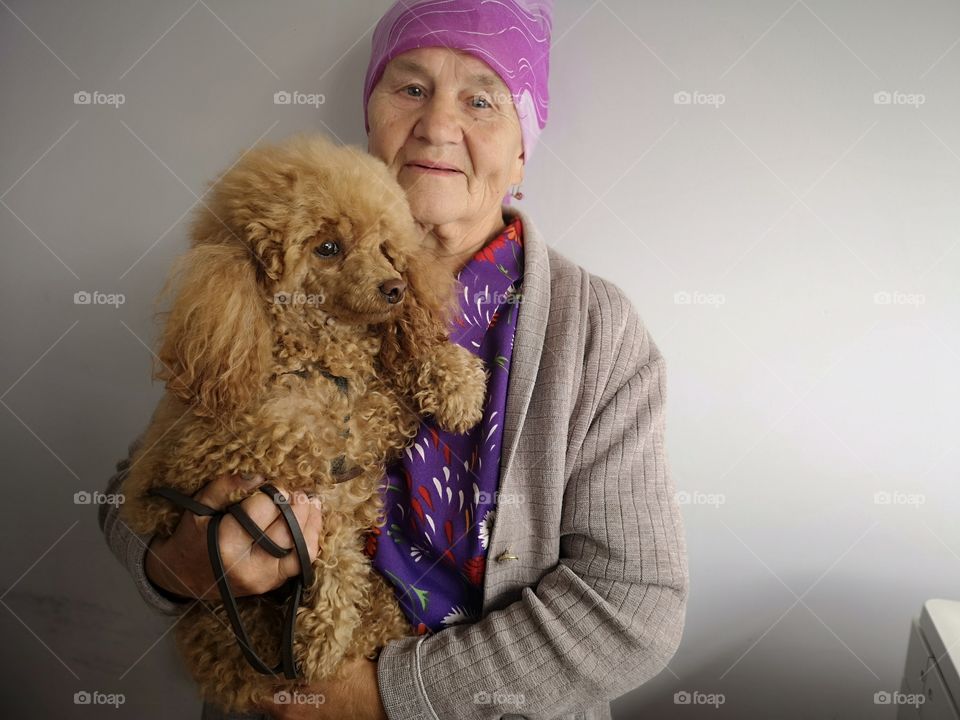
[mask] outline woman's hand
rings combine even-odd
[[[362,658],[344,662],[342,678],[318,683],[294,690],[286,686],[277,688],[289,702],[267,704],[262,707],[263,711],[276,720],[339,720],[346,717],[355,720],[388,720],[380,696],[377,678],[377,662]]]
[[[157,586],[171,593],[188,598],[220,599],[219,593],[207,553],[206,529],[210,519],[184,511],[178,526],[169,538],[155,538],[151,541],[145,563],[146,576]],[[290,552],[282,558],[275,558],[255,544],[252,538],[229,513],[222,519],[219,532],[219,544],[230,587],[237,596],[262,594],[282,585],[288,578],[299,574],[300,568],[296,552]],[[242,501],[241,507],[269,538],[283,548],[293,548],[293,539],[275,502],[266,493],[256,492]],[[317,557],[322,523],[320,501],[301,492],[289,494],[282,488],[277,488],[286,496],[302,530],[311,562]],[[224,475],[209,483],[192,497],[199,502],[219,510],[226,508],[232,494],[238,489],[253,490],[264,482],[264,477],[254,476],[247,481],[236,475]]]

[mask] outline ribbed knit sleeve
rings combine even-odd
[[[651,679],[661,671],[679,646],[685,618],[688,574],[682,521],[667,463],[664,438],[666,390],[665,361],[628,299],[614,284],[592,277],[583,384],[595,386],[582,395],[578,407],[590,415],[583,441],[568,469],[561,513],[560,560],[534,587],[523,588],[520,599],[472,624],[456,625],[433,635],[407,638],[389,644],[381,653],[378,668],[381,695],[390,720],[493,720],[505,715],[544,720],[574,713],[613,699]]]
[[[110,549],[131,575],[138,590],[148,605],[157,612],[166,615],[179,615],[192,603],[186,602],[175,602],[163,596],[150,581],[145,572],[145,560],[152,535],[144,535],[136,533],[119,518],[120,505],[103,503],[99,507],[99,524]],[[130,443],[127,457],[116,463],[115,474],[108,480],[106,494],[118,494],[129,469],[132,457],[143,438],[142,434]]]

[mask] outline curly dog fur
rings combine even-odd
[[[457,282],[449,273],[438,272],[412,216],[403,191],[384,164],[356,147],[338,146],[320,135],[298,135],[279,144],[255,146],[212,185],[210,200],[193,222],[191,246],[163,291],[177,291],[165,320],[155,374],[167,387],[124,485],[123,519],[137,532],[170,535],[183,512],[167,500],[146,494],[151,487],[168,486],[190,495],[223,473],[259,473],[278,486],[319,496],[323,510],[323,528],[314,584],[306,590],[298,612],[295,651],[308,683],[335,676],[344,660],[372,655],[390,639],[413,634],[390,589],[363,553],[364,534],[384,523],[382,489],[386,466],[410,444],[426,414],[449,431],[464,432],[480,420],[488,375],[480,359],[449,341],[447,328],[457,307]],[[177,624],[177,644],[203,696],[228,710],[245,710],[267,700],[288,681],[259,674],[245,662],[221,602],[198,601]],[[282,603],[267,595],[237,599],[255,651],[266,659],[279,657]]]

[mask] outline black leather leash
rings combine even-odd
[[[313,585],[314,573],[302,530],[285,496],[272,484],[267,483],[258,488],[274,501],[290,531],[301,569],[300,575],[288,581],[290,593],[285,610],[280,661],[272,669],[252,649],[250,639],[241,620],[235,597],[228,583],[219,545],[218,530],[223,518],[228,512],[254,540],[257,545],[274,557],[281,558],[290,553],[291,549],[282,548],[272,541],[237,503],[221,511],[210,507],[172,488],[158,487],[150,490],[149,494],[165,498],[187,511],[211,518],[207,531],[207,549],[216,582],[235,636],[248,663],[260,673],[277,676],[281,673],[290,680],[302,677],[301,668],[297,665],[294,653],[296,614],[304,588]]]

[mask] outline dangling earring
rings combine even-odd
[[[520,201],[523,197],[523,193],[519,189],[520,185],[516,183],[510,193],[511,196]]]

